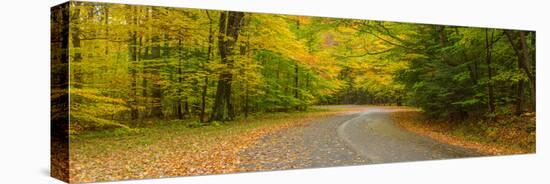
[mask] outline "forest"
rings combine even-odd
[[[516,116],[536,111],[535,32],[527,31],[420,24],[269,14],[96,3],[71,2],[69,16],[70,81],[69,85],[71,133],[118,128],[131,129],[161,119],[191,120],[206,125],[216,122],[226,122],[260,113],[307,111],[311,106],[333,104],[362,104],[408,106],[419,107],[432,118],[460,120],[469,119],[493,119],[500,116]]]
[[[491,155],[534,153],[536,148],[536,31],[424,24],[258,13],[71,1],[52,8],[51,21],[51,154],[52,176],[71,182],[87,182],[255,171],[444,159]]]

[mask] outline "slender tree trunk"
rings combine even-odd
[[[295,82],[294,89],[294,98],[295,98],[299,100],[299,66],[297,62],[297,60],[294,67],[295,68],[294,77],[294,84]],[[296,20],[296,25],[298,31],[300,28],[300,23],[299,19]],[[297,105],[296,108],[298,110],[300,109],[300,105]]]
[[[183,111],[181,102],[179,100],[176,105],[176,115],[178,119],[183,119],[184,117],[183,112],[181,111]]]
[[[130,95],[129,103],[131,114],[131,119],[134,123],[139,117],[139,116],[137,108],[137,86],[136,69],[136,65],[138,61],[137,44],[137,31],[135,30],[131,30],[130,32],[129,47],[128,45],[129,51],[129,57],[131,61],[130,64],[130,72],[131,80]],[[136,15],[137,13],[136,7],[132,7],[132,10],[133,14],[129,16],[130,21],[128,21],[136,27],[138,23]]]
[[[139,36],[138,40],[137,51],[138,63],[141,63],[141,73],[138,77],[140,76],[142,81],[142,87],[141,100],[136,101],[145,108],[142,111],[140,121],[143,121],[143,118],[147,118],[148,116],[148,109],[149,111],[147,100],[148,100],[148,96],[147,87],[148,81],[146,71],[146,66],[147,68],[145,61],[148,57],[148,46],[144,46],[143,42],[147,42],[147,39],[143,36]]]
[[[492,81],[492,77],[493,73],[492,72],[491,61],[492,55],[491,57],[492,39],[494,37],[489,38],[488,29],[485,29],[485,40],[486,58],[485,58],[487,66],[488,82],[487,86],[488,92],[488,108],[489,112],[493,113],[495,111],[494,98],[494,91]]]
[[[308,73],[306,73],[306,77],[305,81],[306,79],[305,84],[305,88],[307,91],[307,92],[311,91],[309,89],[310,78],[310,74]],[[304,108],[302,109],[307,110],[308,106],[308,104],[304,104]]]
[[[148,84],[149,82],[146,76],[145,72],[147,65],[146,67],[145,61],[142,61],[142,95],[141,95],[143,99],[142,102],[142,103],[145,108],[144,113],[142,113],[142,115],[144,118],[148,118],[149,116],[149,110],[150,108],[148,102],[148,96],[149,98],[148,89]]]
[[[144,101],[143,99],[143,104],[145,107],[145,111],[144,116],[147,118],[152,116],[152,111],[154,107],[155,100],[154,99],[155,97],[149,94],[149,82],[150,78],[154,84],[154,80],[151,79],[150,73],[151,69],[150,67],[151,59],[154,59],[153,52],[153,45],[155,41],[153,38],[153,28],[152,24],[148,28],[149,33],[145,35],[143,39],[145,44],[141,43],[141,38],[140,41],[140,47],[144,46],[144,51],[142,55],[143,60],[141,61],[143,66],[142,71],[143,81],[142,86]],[[150,23],[153,19],[154,11],[153,7],[149,7],[146,11],[147,15],[146,21]]]
[[[524,94],[525,96],[524,81],[522,80],[520,80],[517,85],[517,89],[516,106],[515,112],[517,116],[521,115],[523,113],[524,105]]]
[[[247,118],[249,113],[249,106],[248,108],[249,100],[249,91],[248,87],[249,88],[248,84],[244,84],[246,85],[245,88],[245,101],[244,108],[245,118]]]
[[[205,76],[204,79],[204,83],[202,88],[201,99],[201,105],[200,120],[201,122],[205,122],[206,121],[205,118],[206,118],[205,114],[206,104],[206,99],[208,87],[209,80],[208,82],[208,76]]]
[[[295,63],[294,69],[295,67],[294,78],[294,98],[295,98],[299,100],[299,89],[298,91],[299,87],[299,68],[298,63]],[[296,109],[299,109],[300,106],[298,105],[297,104]]]
[[[445,30],[445,26],[441,25],[437,25],[436,28],[437,34],[438,32],[439,39],[439,43],[441,47],[446,47],[447,45],[447,36]],[[448,64],[449,64],[448,54],[446,52],[442,52],[441,55],[442,55],[442,59],[443,63]]]
[[[190,115],[189,106],[188,99],[186,96],[184,99],[183,110],[184,112],[183,113],[184,117],[189,117]]]
[[[152,84],[151,107],[151,116],[158,118],[163,117],[162,106],[162,90],[159,82],[161,78],[160,72],[161,68],[160,66],[161,62],[161,47],[160,40],[161,40],[159,35],[154,35],[151,39],[151,45],[152,43],[151,52],[151,58],[154,62],[153,67],[150,68],[152,72],[151,73],[155,80]],[[156,8],[152,7],[151,16],[155,19],[157,14],[156,12]]]
[[[183,82],[182,73],[182,64],[183,60],[182,55],[182,48],[181,39],[178,40],[179,62],[178,60],[177,75],[178,73],[177,78],[179,84],[181,84]],[[178,119],[183,119],[184,117],[182,105],[181,94],[181,90],[179,87],[177,90],[178,97],[177,99],[176,110],[176,114]]]
[[[246,82],[245,85],[245,89],[244,106],[245,118],[248,118],[249,110],[250,112],[249,103],[249,90],[250,86],[249,82]],[[244,56],[245,54],[247,58],[251,58],[251,55],[252,51],[250,51],[250,34],[247,34],[247,39],[243,54]],[[246,75],[245,73],[245,77],[246,79]],[[249,24],[249,21],[248,23],[245,24]],[[249,59],[248,61],[250,61]],[[250,19],[249,20],[250,22]]]
[[[210,62],[212,49],[213,41],[213,20],[210,15],[208,10],[206,10],[206,13],[209,20],[209,29],[208,42],[207,57],[205,63],[203,63],[203,70],[207,71],[206,64]],[[204,83],[202,87],[201,98],[201,104],[200,121],[203,122],[207,120],[205,120],[206,116],[205,114],[206,106],[206,99],[208,87],[209,80],[208,75],[204,75]]]
[[[149,101],[148,86],[148,63],[147,63],[150,58],[150,54],[149,53],[150,49],[150,45],[151,39],[148,39],[147,36],[140,37],[139,44],[140,51],[142,47],[145,50],[140,55],[142,59],[140,60],[142,68],[141,72],[142,84],[142,99],[143,97],[141,104],[145,107],[144,112],[142,115],[145,119],[149,117],[150,107],[148,101]],[[149,20],[150,18],[150,13],[148,18]]]

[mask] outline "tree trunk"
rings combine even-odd
[[[129,46],[128,45],[129,50],[130,66],[131,83],[130,94],[130,98],[128,102],[130,107],[131,114],[131,120],[134,121],[138,119],[139,113],[138,115],[137,104],[137,92],[136,65],[137,61],[138,63],[137,44],[137,31],[131,29],[130,33]],[[131,24],[137,25],[138,21],[136,16],[137,12],[136,7],[132,7],[132,10],[133,14],[129,15],[130,23]]]
[[[294,68],[295,66],[294,81],[295,84],[294,89],[294,99],[295,97],[298,101],[299,99],[299,66],[297,62],[298,61],[294,61],[296,62]],[[300,23],[299,19],[296,20],[296,25],[298,31],[300,28]],[[296,108],[298,110],[300,109],[300,105],[297,105]]]
[[[520,39],[521,57],[524,58],[520,60],[522,67],[526,72],[528,76],[530,85],[530,89],[532,100],[532,107],[533,111],[536,111],[536,81],[534,73],[531,68],[531,65],[529,59],[529,52],[528,47],[526,41],[526,36],[524,31],[520,31],[519,34]]]
[[[183,111],[183,115],[184,117],[188,117],[190,116],[189,105],[187,97],[184,98],[183,108],[184,106]]]
[[[153,80],[152,85],[152,93],[151,98],[152,96],[151,107],[151,116],[156,118],[163,117],[162,108],[162,90],[159,82],[160,82],[161,77],[160,72],[161,68],[159,64],[161,63],[161,49],[160,38],[157,34],[152,37],[152,43],[153,45],[151,51],[151,57],[154,61],[153,67],[151,67],[151,74],[155,77],[153,78],[157,80]],[[153,16],[157,14],[153,13]],[[155,10],[157,9],[152,9]]]
[[[203,65],[203,70],[207,71],[206,70],[206,64],[210,62],[212,49],[213,41],[213,21],[210,15],[208,10],[206,10],[206,14],[209,20],[209,29],[208,42],[207,57],[205,62]],[[201,103],[200,122],[204,122],[206,117],[205,115],[206,103],[206,99],[208,87],[209,80],[208,75],[208,74],[204,76],[204,83],[202,87],[201,98]]]
[[[524,81],[522,80],[520,80],[517,85],[517,89],[516,106],[515,112],[517,116],[521,115],[523,113],[524,105],[524,85]]]
[[[436,30],[438,34],[440,47],[446,47],[447,45],[447,36],[445,30],[445,26],[441,25],[437,25],[436,28]],[[448,54],[446,52],[442,52],[442,60],[444,64],[449,64]]]
[[[310,90],[309,89],[310,74],[308,73],[306,73],[305,86],[305,90],[307,90],[308,94]],[[303,110],[307,110],[308,106],[308,104],[304,103],[303,108]]]
[[[182,60],[183,62],[182,53],[182,48],[181,39],[178,39],[178,49],[179,55],[178,53],[179,58],[177,70],[177,79],[179,84],[181,84],[183,82],[182,75]],[[183,119],[184,117],[182,105],[181,94],[181,90],[178,86],[177,93],[178,97],[177,98],[176,111],[176,115],[178,119]]]
[[[245,101],[244,108],[245,118],[247,118],[249,113],[249,106],[248,108],[249,100],[249,91],[248,87],[249,88],[247,84],[246,83],[245,92]]]
[[[231,101],[231,91],[232,75],[231,70],[233,66],[233,60],[231,57],[233,54],[233,48],[237,41],[244,13],[240,12],[221,12],[220,18],[218,44],[221,61],[221,63],[227,65],[227,70],[222,71],[219,77],[214,105],[210,120],[217,120],[221,121],[232,120],[234,117],[234,113]]]
[[[526,75],[527,75],[530,89],[532,105],[531,107],[533,111],[536,111],[536,79],[529,60],[529,52],[526,41],[526,36],[524,31],[519,31],[519,34],[512,31],[505,31],[505,35],[506,35],[510,43],[518,58],[518,67],[523,70]]]
[[[493,36],[492,35],[489,39],[488,29],[485,29],[485,40],[486,58],[485,58],[487,66],[488,82],[487,86],[488,92],[488,108],[489,112],[493,113],[495,111],[494,98],[494,91],[492,81],[492,77],[493,73],[492,72],[491,61],[492,55],[491,57],[492,40]]]
[[[150,114],[149,115],[149,111],[148,98],[149,94],[148,93],[148,78],[147,80],[145,72],[147,65],[146,67],[145,61],[142,61],[143,70],[142,73],[142,95],[141,95],[143,99],[142,102],[142,103],[145,108],[144,113],[142,113],[143,118],[148,118]]]
[[[294,88],[294,99],[295,97],[298,101],[299,99],[299,89],[298,91],[299,87],[299,68],[298,63],[295,63],[295,64],[294,68],[295,66],[294,79],[294,84],[295,82],[294,86],[295,90]],[[300,106],[301,105],[297,105],[296,108],[298,110]]]
[[[200,121],[202,122],[206,121],[205,118],[206,100],[208,85],[208,76],[205,76],[204,79],[204,84],[202,88],[201,99],[201,104]]]

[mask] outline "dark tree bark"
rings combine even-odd
[[[188,99],[189,98],[185,97],[183,103],[183,116],[185,117],[189,117],[190,115],[189,106]]]
[[[299,66],[297,62],[297,60],[295,64],[294,83],[294,98],[299,99]],[[298,18],[296,21],[296,25],[298,30],[300,29],[300,22]],[[296,108],[298,110],[300,109],[300,105],[297,105]]]
[[[150,108],[148,102],[149,97],[148,90],[148,67],[147,60],[150,59],[149,49],[150,47],[150,42],[151,40],[146,38],[140,37],[139,42],[139,46],[141,54],[140,54],[142,70],[141,71],[142,85],[141,90],[142,88],[142,93],[141,95],[142,99],[141,104],[144,105],[145,109],[142,114],[143,118],[148,118],[150,114]],[[143,47],[143,40],[145,40],[145,45],[147,46]],[[141,48],[145,48],[143,52],[141,52]]]
[[[151,115],[154,117],[163,117],[163,113],[162,111],[163,107],[162,100],[162,90],[159,81],[157,81],[152,84],[152,106]],[[160,67],[156,66],[158,67],[153,68],[155,69],[153,75],[160,79]]]
[[[231,71],[234,61],[230,58],[233,54],[233,48],[237,41],[244,13],[240,12],[222,12],[220,16],[218,45],[221,61],[221,63],[227,65],[229,70],[223,71],[219,76],[215,100],[211,118],[210,120],[217,120],[221,121],[232,120],[234,117],[233,107],[231,101],[231,91],[232,75]]]
[[[162,90],[159,81],[161,78],[160,72],[161,68],[160,66],[161,60],[161,50],[160,35],[152,35],[151,41],[153,45],[151,49],[151,59],[155,61],[153,67],[151,67],[152,75],[157,79],[152,85],[152,91],[151,112],[151,116],[156,118],[163,117],[162,107]],[[156,19],[157,14],[159,14],[155,12],[157,11],[155,7],[152,7],[151,15],[152,14],[152,19]]]
[[[205,114],[206,106],[206,98],[208,90],[209,79],[208,75],[204,75],[204,83],[202,87],[201,98],[200,120],[202,122],[207,121],[205,120],[206,116]],[[213,20],[210,15],[208,10],[206,10],[206,14],[209,20],[209,30],[208,41],[207,56],[206,60],[203,64],[203,70],[207,71],[206,70],[206,64],[210,62],[212,49],[213,41]]]
[[[129,72],[130,70],[131,79],[130,98],[128,102],[130,108],[131,114],[131,120],[134,121],[138,119],[139,113],[138,115],[137,104],[137,91],[136,86],[137,88],[136,70],[135,66],[138,61],[137,40],[137,33],[135,30],[131,30],[129,34],[129,46],[128,44],[130,63],[130,67]],[[137,12],[136,7],[132,7],[132,9],[133,15],[129,15],[129,20],[130,24],[137,25],[138,21],[137,20],[136,14]]]
[[[308,73],[306,73],[305,86],[305,90],[309,91],[307,92],[311,91],[309,89],[310,78],[310,74]],[[303,106],[303,110],[307,110],[308,106],[308,104],[304,104]]]
[[[249,113],[248,102],[249,104],[248,94],[249,96],[249,86],[248,82],[244,82],[244,93],[242,97],[244,100],[242,106],[244,112],[245,118],[247,118]],[[240,48],[240,55],[242,55],[244,57],[250,57],[249,52],[249,46],[250,42],[249,41],[250,39],[248,34],[247,41],[245,45],[241,45]],[[240,74],[245,76],[245,79],[243,80],[247,81],[246,75],[244,72],[247,72],[245,71]]]
[[[518,67],[523,70],[526,75],[527,75],[530,89],[532,105],[531,107],[533,111],[536,111],[536,80],[535,75],[530,62],[529,51],[527,44],[525,31],[520,31],[516,32],[512,31],[505,31],[505,34],[507,37],[518,58]]]
[[[446,47],[447,45],[447,36],[445,30],[445,26],[441,25],[437,25],[435,28],[438,35],[438,38],[440,47]],[[446,52],[442,52],[441,54],[443,63],[449,65],[449,62],[448,55]]]
[[[249,112],[249,88],[248,84],[244,84],[246,85],[245,88],[244,106],[245,119],[246,117],[247,119]]]
[[[138,63],[141,63],[142,69],[141,67],[141,72],[140,74],[136,76],[136,97],[138,96],[137,78],[141,77],[142,83],[141,82],[142,87],[141,96],[141,100],[137,100],[137,97],[136,100],[136,105],[138,104],[144,106],[145,106],[145,110],[138,111],[139,118],[140,122],[141,121],[148,116],[147,99],[146,97],[148,96],[147,91],[147,83],[148,83],[145,72],[145,61],[143,60],[147,59],[147,52],[148,52],[143,46],[144,38],[143,36],[139,36],[137,42],[137,51],[136,56],[137,54],[136,68],[138,65]],[[136,74],[137,72],[137,67],[136,69]]]
[[[525,72],[526,72],[529,79],[530,85],[530,90],[532,97],[532,107],[533,111],[536,111],[536,82],[535,75],[531,67],[531,64],[529,58],[529,50],[526,42],[526,35],[524,31],[520,31],[519,34],[520,39],[521,57],[524,58],[520,60],[522,68],[524,68]]]
[[[181,39],[178,39],[178,50],[179,60],[177,70],[177,79],[180,84],[183,82],[182,73],[182,60],[183,62],[182,54],[182,48]],[[179,96],[176,103],[176,115],[178,119],[183,119],[184,117],[182,102],[180,98],[181,96],[181,89],[178,88],[177,91],[178,96]]]
[[[494,30],[492,33],[491,37],[489,37],[488,29],[485,29],[485,45],[486,55],[485,53],[486,58],[485,58],[487,66],[488,82],[487,86],[488,94],[488,109],[491,113],[495,111],[494,98],[494,91],[492,81],[492,77],[493,73],[491,65],[491,60],[492,58],[491,53],[493,38]]]
[[[520,80],[517,85],[517,90],[516,103],[515,112],[518,116],[522,114],[524,110],[524,95],[525,97],[524,81],[522,80]]]
[[[294,98],[299,99],[299,89],[298,91],[299,87],[299,67],[297,63],[296,62],[294,68],[295,66],[294,79],[294,85],[295,89],[294,90]],[[299,109],[299,105],[295,108]]]

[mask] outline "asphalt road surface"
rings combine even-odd
[[[240,153],[243,169],[251,171],[323,167],[357,165],[428,160],[432,160],[481,156],[476,152],[459,147],[441,143],[431,139],[399,128],[394,125],[390,117],[392,109],[380,107],[369,107],[360,112],[337,116],[316,121],[304,127],[289,129],[264,137]]]

